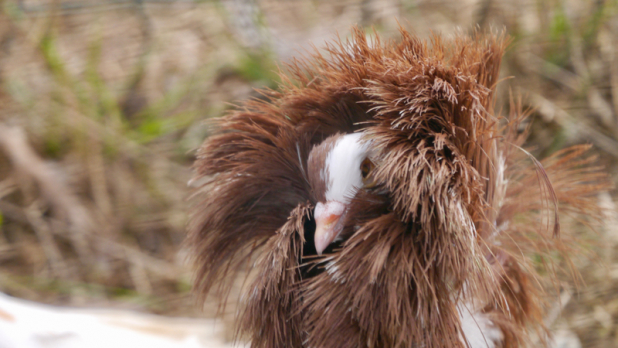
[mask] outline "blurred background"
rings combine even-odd
[[[213,317],[216,304],[198,305],[191,294],[191,275],[182,246],[189,209],[191,167],[196,149],[210,132],[204,121],[222,115],[235,102],[258,96],[254,88],[277,86],[277,66],[338,36],[346,38],[352,25],[374,30],[384,37],[396,37],[399,24],[426,38],[432,31],[448,35],[477,27],[503,29],[513,38],[503,62],[498,104],[508,109],[509,91],[524,95],[523,104],[532,109],[530,150],[541,158],[571,144],[590,143],[616,184],[618,167],[618,0],[339,0],[0,0],[0,291],[18,297],[56,305],[125,308],[172,316]],[[577,261],[585,283],[561,304],[565,312],[550,322],[555,329],[570,328],[586,347],[618,347],[618,237],[618,220],[613,191],[598,197],[608,210],[606,229],[584,237],[600,241],[596,259]]]

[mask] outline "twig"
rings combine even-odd
[[[582,84],[581,77],[559,66],[545,60],[532,53],[528,53],[523,60],[526,61],[525,67],[532,72],[541,75],[566,87],[574,91],[579,91]]]
[[[572,292],[568,289],[564,289],[561,293],[559,298],[556,302],[548,312],[543,321],[544,324],[547,328],[551,328],[562,312],[565,307],[569,302],[572,296]],[[532,345],[529,347],[538,347],[542,341],[542,337],[538,333],[543,334],[542,332],[532,333],[531,341]]]
[[[38,239],[48,261],[52,272],[56,276],[62,279],[71,279],[72,277],[59,249],[54,241],[53,234],[47,223],[41,218],[40,210],[36,206],[36,201],[32,206],[25,210],[25,214],[30,226],[32,227]]]
[[[128,261],[132,263],[139,262],[144,268],[160,277],[167,279],[177,279],[181,269],[170,263],[164,260],[158,259],[148,255],[141,251],[109,240],[101,238],[100,241],[112,249],[117,257],[124,258],[128,258]]]
[[[125,251],[126,255],[127,253],[127,257],[130,261],[129,273],[135,287],[138,292],[144,294],[149,295],[153,293],[152,285],[149,278],[144,266],[143,258],[134,256],[135,253],[126,252],[126,248]]]
[[[604,261],[605,264],[610,265],[613,257],[613,252],[614,248],[618,242],[618,211],[615,203],[611,196],[608,192],[602,192],[597,196],[598,206],[602,209],[603,217],[603,238],[602,249]],[[606,292],[611,291],[612,281],[611,275],[602,280],[601,285]],[[605,272],[610,273],[606,267]]]
[[[28,217],[27,217],[22,208],[7,202],[5,202],[0,200],[0,210],[2,214],[6,216],[12,220],[27,224],[29,223]]]
[[[45,5],[38,5],[20,6],[20,10],[30,16],[39,16],[48,14],[49,12],[56,11],[55,13],[62,15],[103,12],[135,7],[137,0],[115,0],[101,1],[70,1],[60,2],[59,4]],[[199,4],[200,0],[140,0],[140,2],[151,4],[164,5],[173,5],[182,4],[194,6]]]
[[[0,182],[0,199],[14,192],[17,188],[17,186],[15,182],[12,177],[10,177]]]
[[[117,259],[124,260],[132,265],[136,265],[153,274],[165,279],[176,280],[182,271],[182,268],[164,260],[150,256],[138,249],[127,246],[104,237],[105,233],[100,235],[93,235],[95,245],[101,253],[108,254]],[[22,208],[7,202],[0,201],[0,211],[11,219],[23,223],[29,224],[30,220],[26,213]],[[54,221],[52,218],[51,222],[53,225]]]
[[[551,327],[559,317],[563,310],[569,302],[572,297],[572,293],[570,289],[565,289],[561,292],[560,297],[556,303],[552,307],[548,312],[544,319],[544,323],[547,327]]]
[[[90,182],[92,186],[92,192],[94,200],[97,206],[106,218],[112,217],[112,204],[108,192],[107,181],[106,181],[104,160],[101,149],[100,142],[96,141],[91,141],[89,145],[87,162],[87,166]]]
[[[66,185],[60,179],[55,176],[53,171],[29,146],[25,132],[20,127],[8,127],[0,122],[0,146],[8,156],[18,172],[34,179],[46,200],[52,203],[60,214],[66,216],[69,223],[70,238],[82,262],[89,265],[91,259],[86,236],[90,234],[94,225],[88,212],[81,204],[78,199]]]
[[[587,100],[591,110],[598,118],[602,125],[615,132],[614,115],[611,105],[603,97],[600,91],[595,86],[590,83],[591,81],[590,73],[584,58],[582,44],[581,40],[577,38],[573,38],[571,41],[570,57],[577,75],[581,77],[580,81],[588,82],[587,89],[588,89]]]
[[[530,101],[544,117],[548,120],[553,120],[562,126],[568,129],[572,129],[576,128],[578,133],[584,136],[586,140],[591,142],[608,153],[618,158],[618,142],[612,138],[601,133],[589,126],[581,122],[577,122],[575,117],[572,116],[554,103],[538,94],[534,93],[530,93],[531,96]]]

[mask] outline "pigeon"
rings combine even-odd
[[[286,65],[279,88],[261,90],[261,97],[246,101],[214,122],[212,133],[199,149],[194,167],[196,186],[187,241],[195,271],[195,290],[202,296],[215,293],[224,305],[236,278],[246,276],[237,312],[238,335],[254,348],[454,348],[523,347],[535,341],[538,347],[548,342],[544,319],[546,291],[561,269],[570,270],[569,256],[577,246],[573,224],[559,220],[561,212],[591,220],[600,217],[594,196],[607,188],[607,178],[586,145],[574,145],[539,162],[524,146],[528,128],[522,99],[511,93],[506,113],[495,109],[501,59],[510,39],[504,34],[488,32],[420,38],[401,28],[398,40],[384,40],[355,27],[348,40],[333,40],[326,48]]]

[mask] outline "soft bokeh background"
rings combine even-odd
[[[539,158],[571,144],[592,143],[615,183],[618,174],[618,1],[534,0],[207,0],[0,0],[0,291],[23,298],[61,305],[129,308],[174,316],[213,316],[215,305],[207,302],[204,313],[191,295],[191,276],[182,246],[189,209],[191,166],[197,147],[209,133],[205,120],[222,115],[236,101],[258,96],[254,88],[277,86],[277,66],[338,35],[345,40],[353,24],[374,30],[385,37],[397,37],[398,23],[425,38],[433,31],[443,34],[489,28],[504,29],[514,40],[503,62],[502,81],[498,105],[507,107],[509,91],[523,94],[525,106],[534,108],[529,146]],[[589,238],[600,240],[596,259],[578,262],[587,285],[567,293],[559,307],[565,307],[562,316],[547,319],[554,328],[569,328],[580,337],[584,347],[618,347],[618,234],[618,220],[611,192],[598,197],[608,209],[607,227]]]

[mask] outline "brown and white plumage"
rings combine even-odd
[[[204,295],[215,286],[225,294],[236,271],[249,264],[255,273],[239,317],[240,332],[251,340],[252,347],[351,347],[519,347],[527,340],[529,329],[542,327],[541,286],[530,256],[556,255],[568,249],[568,244],[558,238],[557,205],[574,215],[597,216],[590,196],[607,185],[598,168],[587,169],[592,160],[584,156],[585,146],[566,149],[546,161],[543,168],[520,148],[524,138],[517,130],[524,116],[515,103],[507,118],[493,111],[495,86],[506,39],[492,35],[458,36],[451,40],[436,36],[425,42],[402,30],[400,42],[367,42],[365,34],[357,29],[349,42],[328,46],[329,58],[317,54],[292,66],[279,91],[263,91],[268,101],[254,100],[219,120],[217,133],[205,141],[196,163],[197,177],[206,177],[203,200],[197,203],[188,238],[197,268],[196,289]],[[554,228],[548,229],[543,219],[548,197],[556,214]]]

